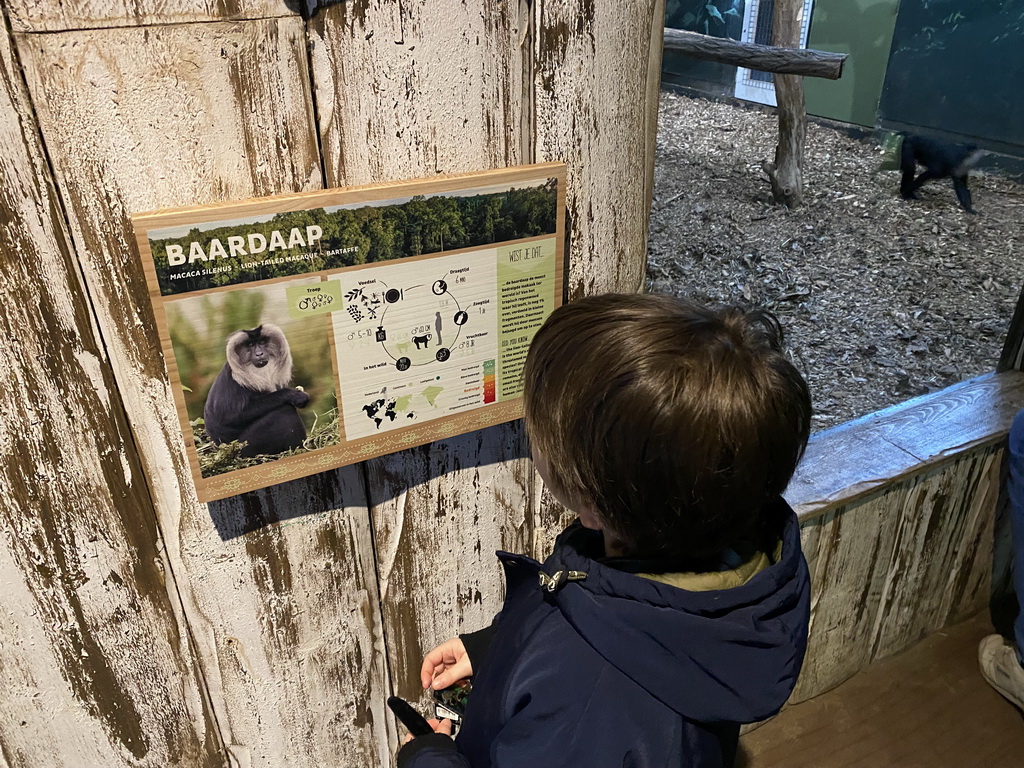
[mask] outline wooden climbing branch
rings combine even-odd
[[[819,77],[834,80],[840,78],[847,54],[765,45],[709,36],[687,31],[665,28],[664,33],[664,49],[681,53],[697,59],[715,61],[778,74]]]

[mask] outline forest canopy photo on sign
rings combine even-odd
[[[179,226],[150,234],[150,246],[163,296],[241,283],[309,273],[436,252],[449,251],[555,233],[556,223],[557,180],[551,177],[535,184],[476,191],[468,195],[420,194],[409,199],[347,204],[276,213],[263,219],[254,218],[214,222],[183,229]]]
[[[521,417],[521,370],[533,334],[563,298],[565,166],[552,163],[469,174],[139,214],[133,217],[189,461],[201,502],[226,497]]]

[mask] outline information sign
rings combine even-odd
[[[532,336],[563,298],[565,167],[561,164],[545,164],[468,174],[139,214],[133,217],[184,439],[201,501],[227,497],[521,417],[522,369]]]

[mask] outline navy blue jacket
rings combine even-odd
[[[552,554],[543,565],[525,556],[501,553],[508,590],[486,657],[480,662],[470,653],[475,673],[466,716],[455,741],[439,733],[417,737],[398,754],[401,768],[726,768],[733,766],[740,724],[758,721],[778,712],[791,693],[804,657],[809,619],[809,574],[800,546],[798,522],[781,498],[773,505],[784,520],[781,558],[741,586],[715,591],[691,592],[613,568],[587,556],[597,534],[574,522],[557,540]],[[579,581],[565,578],[570,570],[587,576]]]

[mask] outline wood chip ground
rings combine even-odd
[[[820,430],[995,369],[1020,291],[1024,262],[1024,186],[1006,178],[982,173],[971,176],[976,217],[961,211],[948,179],[925,185],[919,201],[904,201],[898,196],[899,171],[879,170],[885,154],[875,138],[856,139],[835,128],[809,123],[804,164],[804,206],[794,211],[773,204],[761,161],[773,157],[779,123],[773,112],[666,92],[661,95],[653,206],[650,220],[647,289],[687,296],[706,303],[764,306],[775,312],[783,324],[792,358],[811,384],[815,430]]]

